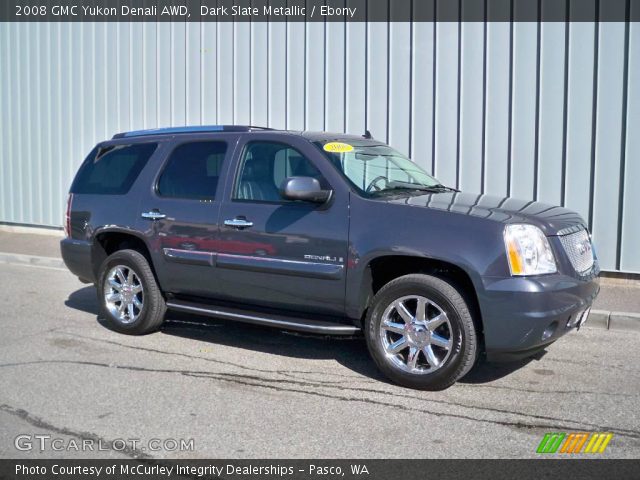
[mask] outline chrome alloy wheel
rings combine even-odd
[[[143,308],[144,294],[142,284],[139,277],[132,268],[123,265],[119,265],[112,268],[108,273],[106,277],[103,290],[106,307],[113,317],[124,324],[129,324],[134,322],[139,316]]]
[[[391,303],[384,311],[380,325],[380,336],[386,356],[391,363],[402,370],[414,374],[429,374],[440,368],[449,358],[453,345],[453,333],[450,321],[443,309],[427,298],[415,295],[401,297]]]

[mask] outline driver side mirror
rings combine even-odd
[[[280,187],[280,194],[284,199],[291,200],[300,200],[315,203],[325,203],[331,198],[332,190],[323,190],[318,180],[312,177],[287,177],[282,183]]]

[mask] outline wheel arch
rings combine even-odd
[[[475,275],[459,265],[446,260],[427,257],[408,255],[385,254],[370,259],[364,268],[359,295],[358,305],[360,324],[366,315],[369,303],[375,294],[385,285],[395,279],[408,274],[422,274],[431,275],[442,279],[454,285],[468,303],[482,348],[484,344],[484,325],[477,292],[478,287]]]
[[[149,248],[144,239],[139,235],[129,230],[122,228],[110,228],[97,231],[93,236],[91,258],[94,275],[98,279],[100,266],[105,259],[110,255],[120,250],[129,249],[137,251],[145,257],[150,266],[153,273],[157,277],[151,257]]]

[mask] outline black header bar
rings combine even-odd
[[[426,460],[422,459],[388,460],[369,460],[365,459],[339,460],[319,459],[281,460],[273,459],[237,460],[233,459],[165,460],[142,459],[138,460],[0,460],[0,479],[43,480],[97,479],[102,480],[174,480],[185,479],[206,480],[221,479],[244,480],[301,480],[324,479],[347,480],[420,480],[431,479],[446,480],[471,479],[475,480],[575,479],[635,479],[640,468],[640,460],[571,459],[561,460],[557,459],[531,460]]]
[[[549,22],[611,22],[640,21],[640,0],[83,0],[2,0],[0,8],[0,22],[164,22],[177,21],[200,22],[230,21],[241,22],[295,22],[299,21],[322,22],[326,21],[349,22],[380,21],[413,22],[480,22],[484,21]]]

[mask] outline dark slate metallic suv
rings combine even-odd
[[[235,126],[158,129],[125,133],[97,145],[83,163],[70,189],[62,254],[68,268],[82,280],[96,284],[102,313],[114,330],[130,334],[145,334],[160,328],[167,308],[287,329],[324,334],[351,335],[362,330],[372,356],[381,371],[397,383],[414,388],[445,389],[468,372],[480,354],[490,357],[528,356],[583,323],[599,290],[597,262],[583,218],[569,210],[536,202],[462,193],[444,186],[398,152],[369,136],[285,131]]]

